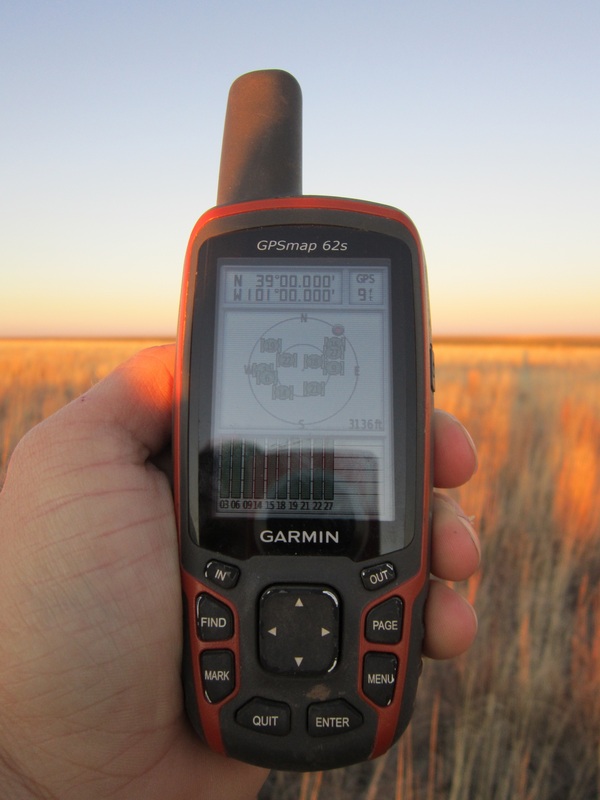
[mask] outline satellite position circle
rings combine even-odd
[[[249,355],[246,370],[251,391],[256,400],[269,415],[282,422],[302,426],[324,422],[339,413],[347,404],[355,392],[359,376],[359,365],[355,350],[345,334],[345,327],[338,322],[334,323],[302,315],[285,319],[267,328],[254,345]]]

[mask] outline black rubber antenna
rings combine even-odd
[[[302,194],[302,99],[300,86],[293,76],[282,70],[263,70],[243,74],[232,84],[229,94],[222,145],[217,204],[222,205],[273,197],[298,196]]]

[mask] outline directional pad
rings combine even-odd
[[[272,586],[261,595],[259,609],[259,639],[260,659],[264,668],[271,672],[293,675],[315,675],[329,672],[335,667],[338,657],[339,633],[339,603],[337,595],[328,587],[300,585]]]

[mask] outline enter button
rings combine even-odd
[[[363,722],[362,714],[343,699],[329,702],[314,704],[308,707],[308,731],[309,735],[317,737],[336,735],[353,730],[361,726]]]

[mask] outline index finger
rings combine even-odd
[[[174,345],[164,345],[144,349],[120,365],[115,370],[80,397],[70,403],[45,422],[49,425],[54,419],[94,428],[98,438],[118,442],[122,453],[140,463],[162,451],[169,443],[171,436],[175,350]]]

